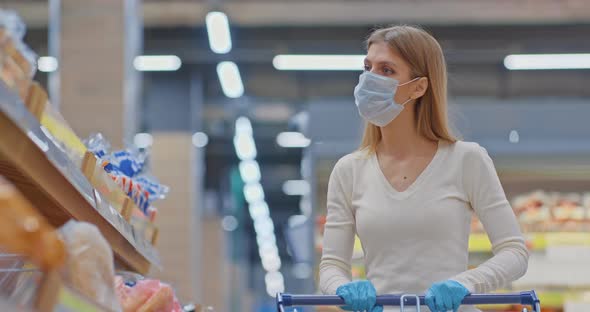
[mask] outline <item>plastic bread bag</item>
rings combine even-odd
[[[145,190],[149,193],[149,202],[150,204],[154,201],[158,199],[164,199],[169,191],[169,187],[160,183],[154,178],[143,175],[136,178],[135,177],[135,181]]]
[[[25,98],[32,78],[36,71],[36,61],[37,57],[35,53],[24,44],[22,40],[26,31],[26,26],[18,14],[14,11],[0,11],[0,29],[3,31],[0,37],[2,49],[3,59],[0,63],[2,63],[2,78],[8,86],[18,92],[21,98]]]
[[[109,309],[113,311],[122,311],[117,298],[114,287],[115,283],[114,260],[112,251],[108,243],[101,234],[97,227],[92,224],[82,222],[68,221],[60,230],[66,244],[67,256],[66,264],[63,269],[63,277],[67,284],[82,294]]]
[[[129,177],[133,177],[139,174],[143,169],[146,159],[146,154],[136,149],[127,149],[111,152],[111,143],[100,133],[95,133],[83,141],[89,151],[93,153],[103,162],[103,166],[107,172],[119,175],[124,175]]]
[[[182,309],[176,297],[172,288],[168,285],[157,280],[151,279],[145,279],[139,276],[123,273],[123,275],[117,276],[115,280],[115,285],[116,291],[124,312],[182,312]]]
[[[143,213],[147,215],[147,210],[149,206],[148,199],[150,194],[142,188],[139,184],[134,181],[134,179],[127,176],[123,174],[115,168],[109,172],[109,174],[113,180],[117,183],[126,195],[133,200],[133,201]]]
[[[169,187],[161,184],[146,176],[142,176],[131,178],[123,174],[115,166],[110,172],[111,176],[116,183],[120,185],[122,189],[135,203],[145,215],[149,215],[148,209],[155,200],[164,198],[169,191]]]
[[[36,72],[37,68],[37,61],[38,57],[36,53],[25,44],[22,42],[17,42],[16,45],[17,50],[18,50],[28,65],[28,68],[23,68],[24,71],[28,78],[31,79],[33,78]]]
[[[101,133],[95,133],[83,141],[86,146],[90,152],[94,153],[98,158],[102,160],[109,155],[110,147],[111,149],[110,143],[104,137]]]
[[[33,66],[21,51],[28,51],[28,48],[21,42],[7,38],[3,43],[0,52],[2,58],[0,62],[2,66],[1,78],[9,88],[18,93],[22,100],[26,99],[31,82],[31,75],[35,70]]]
[[[112,153],[110,157],[110,163],[117,168],[119,172],[129,177],[134,177],[142,171],[145,164],[146,157],[145,153],[139,151],[135,149],[127,149],[118,151]]]
[[[9,10],[0,10],[0,28],[5,29],[6,33],[15,40],[20,41],[23,39],[26,32],[26,26],[20,17],[15,11]]]

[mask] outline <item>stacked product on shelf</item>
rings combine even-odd
[[[2,110],[0,115],[2,131],[1,154],[2,172],[10,180],[27,196],[33,197],[36,201],[43,202],[42,210],[57,227],[72,217],[96,223],[101,223],[99,227],[109,242],[118,245],[113,248],[118,259],[144,273],[148,271],[150,265],[158,262],[153,246],[157,237],[157,231],[150,221],[134,225],[131,215],[139,211],[132,199],[128,197],[97,163],[96,157],[89,151],[60,114],[49,102],[45,90],[37,83],[32,80],[35,66],[34,57],[24,57],[32,53],[22,41],[25,26],[14,12],[0,11],[0,62],[2,73],[0,85]],[[56,184],[64,184],[61,189],[56,189]],[[124,236],[127,242],[121,240],[116,236]],[[79,202],[74,205],[72,196]],[[144,231],[147,226],[152,231]],[[46,192],[39,192],[40,188]]]
[[[513,206],[523,226],[532,227],[541,231],[559,231],[564,232],[571,231],[588,230],[587,225],[590,225],[590,194],[566,193],[537,191],[532,193],[523,195],[516,198],[513,202]]]
[[[540,190],[518,196],[513,199],[511,203],[520,224],[525,232],[571,232],[586,231],[590,230],[590,193],[581,194],[574,193],[547,192]],[[483,233],[483,226],[474,218],[472,224],[472,232],[477,233]]]
[[[117,151],[111,151],[110,144],[100,133],[93,135],[84,141],[89,151],[99,158],[99,163],[111,180],[117,184],[122,192],[126,194],[135,204],[140,210],[134,210],[131,219],[131,223],[139,228],[144,229],[144,232],[150,232],[152,236],[157,235],[157,231],[153,226],[157,213],[157,209],[152,205],[155,200],[164,198],[169,191],[168,187],[159,183],[145,172],[146,165],[146,161],[148,157],[147,151],[131,147]]]
[[[3,267],[0,271],[2,278],[0,285],[1,295],[26,308],[42,311],[53,311],[55,306],[60,305],[72,308],[91,307],[93,311],[131,312],[147,311],[178,312],[182,311],[171,287],[159,281],[146,279],[137,274],[123,273],[116,276],[113,261],[113,253],[108,243],[94,225],[84,222],[70,221],[56,231],[18,192],[14,187],[0,177],[0,213],[2,214],[0,232],[0,248],[13,254],[3,253],[1,258]],[[67,286],[67,292],[62,294],[57,290]]]
[[[0,57],[0,61],[1,67],[0,76],[7,86],[16,92],[22,99],[27,96],[31,80],[36,71],[36,64],[37,56],[22,41],[26,31],[25,25],[15,12],[0,10],[0,46],[1,50]]]
[[[566,193],[538,190],[513,197],[511,204],[524,233],[527,244],[532,253],[529,265],[529,271],[538,272],[539,268],[552,271],[541,275],[554,276],[546,278],[534,278],[526,276],[520,281],[512,285],[518,289],[534,287],[539,291],[539,295],[544,304],[543,311],[572,311],[566,306],[575,304],[588,307],[588,291],[590,287],[590,283],[585,286],[578,282],[572,286],[569,275],[573,268],[583,267],[583,258],[590,244],[590,193]],[[491,252],[491,246],[481,224],[475,218],[472,224],[473,235],[470,241],[470,249],[474,252]],[[565,254],[570,254],[580,252],[579,258],[564,260]],[[579,276],[585,276],[585,271],[579,271]]]
[[[52,106],[43,87],[33,80],[36,56],[22,41],[25,30],[24,24],[15,13],[0,10],[0,134],[0,172],[7,180],[0,179],[0,291],[0,297],[8,297],[24,308],[40,311],[53,311],[60,306],[70,311],[178,312],[182,311],[170,285],[135,274],[132,280],[127,272],[116,274],[115,267],[146,274],[152,265],[160,265],[153,246],[157,238],[157,229],[153,224],[156,210],[151,205],[155,199],[163,198],[168,189],[138,169],[131,174],[128,170],[143,166],[146,154],[137,155],[130,149],[112,153],[104,152],[100,159],[84,145],[56,108]]]
[[[8,182],[0,177],[0,247],[3,252],[0,257],[2,266],[0,270],[0,296],[16,304],[19,308],[41,311],[53,311],[57,305],[71,309],[75,306],[89,307],[95,310],[116,311],[118,305],[115,300],[115,304],[107,300],[102,302],[109,305],[102,308],[91,292],[89,297],[73,288],[67,276],[72,274],[74,269],[65,264],[71,261],[76,262],[75,255],[77,249],[89,246],[73,246],[63,242],[63,238],[33,206]],[[103,286],[114,289],[112,284]],[[110,299],[117,299],[114,295]],[[113,310],[110,305],[115,306]]]

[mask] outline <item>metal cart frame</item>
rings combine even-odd
[[[506,294],[477,294],[466,296],[462,302],[463,305],[476,305],[517,304],[531,306],[533,312],[541,312],[540,301],[535,291],[532,290],[518,293]],[[345,304],[344,300],[341,297],[333,295],[296,295],[279,293],[276,297],[277,311],[284,312],[284,307],[303,306],[341,306]],[[399,306],[403,312],[405,306],[416,306],[418,312],[420,312],[420,306],[425,305],[425,297],[416,295],[407,294],[405,295],[385,295],[377,296],[377,305],[388,306]]]

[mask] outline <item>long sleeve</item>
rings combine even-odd
[[[484,148],[478,146],[467,153],[464,160],[463,186],[471,205],[484,227],[492,243],[494,256],[477,268],[463,272],[452,279],[461,283],[472,293],[486,293],[502,287],[523,276],[527,271],[529,254],[519,226],[513,211],[506,197],[491,159]]]
[[[351,207],[352,179],[350,172],[350,168],[347,168],[341,159],[334,168],[329,180],[327,198],[327,218],[324,232],[323,249],[323,253],[319,269],[319,286],[322,293],[327,294],[335,294],[338,287],[351,281],[351,260],[354,246],[355,226],[354,214]]]

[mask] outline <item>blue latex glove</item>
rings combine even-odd
[[[433,284],[426,294],[425,300],[426,304],[432,312],[445,312],[450,311],[457,312],[464,298],[469,295],[469,291],[461,284],[455,281],[447,280],[448,281]]]
[[[373,285],[369,281],[363,280],[365,281],[357,281],[345,284],[339,287],[336,292],[337,295],[344,299],[346,304],[343,308],[344,310],[353,311],[382,312],[384,307],[380,306],[376,306],[376,291]]]

